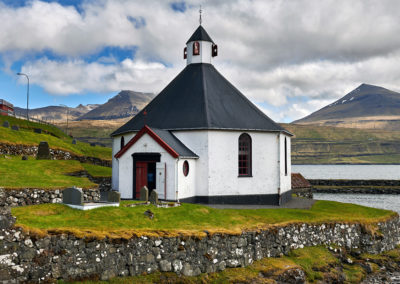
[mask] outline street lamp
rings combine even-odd
[[[27,116],[26,114],[27,118],[28,122],[29,120],[29,78],[27,74],[18,72],[17,75],[21,76],[25,76],[27,79],[28,84],[27,85]]]
[[[68,121],[69,111],[69,107],[63,104],[60,104],[60,106],[62,106],[66,108],[67,110],[67,120],[66,131],[67,136],[68,134]]]

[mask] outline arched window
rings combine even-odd
[[[120,142],[120,148],[122,149],[125,145],[124,136],[122,136]]]
[[[193,55],[199,55],[200,53],[200,46],[199,42],[195,41],[194,43],[193,41]]]
[[[288,173],[288,164],[287,149],[287,139],[285,136],[284,145],[285,161],[285,175],[289,174]]]
[[[239,157],[238,155],[239,161],[238,168],[240,177],[251,176],[252,174],[252,143],[251,138],[248,134],[244,133],[240,135],[239,140]]]

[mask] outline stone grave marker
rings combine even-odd
[[[145,186],[143,186],[140,190],[140,200],[143,201],[147,202],[148,200],[148,188]]]
[[[11,128],[12,130],[19,131],[19,127],[17,125],[13,125]]]
[[[10,125],[8,121],[4,121],[2,125],[3,127],[8,128],[10,127]]]
[[[158,204],[158,195],[156,191],[154,190],[153,190],[150,195],[150,196],[149,200],[151,204],[156,205]]]
[[[107,200],[108,202],[119,203],[120,201],[120,193],[116,191],[110,191],[109,193],[108,191],[108,196]]]
[[[76,139],[73,139],[72,142],[73,145],[76,145],[77,141]]]
[[[90,143],[90,146],[95,147],[97,145],[94,143]]]
[[[28,157],[25,155],[23,155],[22,158],[22,160],[28,160]]]
[[[34,128],[34,133],[42,134],[40,133],[42,133],[42,129],[38,128]]]
[[[62,194],[63,202],[64,204],[79,205],[83,205],[83,193],[81,188],[77,188],[73,187],[74,188],[70,188],[64,189]]]
[[[47,160],[51,159],[49,146],[47,142],[45,141],[43,141],[39,143],[38,151],[37,156],[36,155],[37,160]]]

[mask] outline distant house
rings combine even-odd
[[[270,119],[226,79],[217,70],[211,63],[212,58],[218,55],[217,46],[202,26],[199,26],[187,42],[183,55],[188,65],[139,113],[127,123],[112,133],[113,141],[112,188],[120,192],[122,199],[137,199],[143,186],[156,191],[160,199],[199,203],[252,204],[282,204],[291,199],[291,133]]]
[[[2,99],[0,99],[0,115],[8,116],[9,115],[13,115],[14,113],[14,108],[13,104],[10,103]]]

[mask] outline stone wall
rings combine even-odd
[[[57,160],[77,160],[83,163],[89,163],[102,166],[111,167],[111,160],[104,160],[94,157],[78,156],[73,154],[69,152],[56,149],[50,149],[50,155],[52,159]],[[32,156],[36,156],[38,150],[37,146],[20,145],[16,145],[4,143],[0,143],[0,154],[7,155],[15,155],[19,156],[23,155]]]
[[[228,267],[243,267],[249,265],[254,261],[266,257],[274,257],[286,254],[291,250],[306,246],[327,245],[334,244],[361,252],[377,253],[394,248],[399,242],[399,227],[400,223],[398,217],[378,224],[379,234],[374,234],[359,224],[299,224],[273,228],[257,232],[244,232],[240,235],[214,234],[202,238],[185,236],[177,237],[135,237],[128,240],[120,239],[111,239],[95,240],[91,238],[79,238],[72,235],[50,235],[46,237],[41,237],[30,235],[12,226],[14,220],[6,211],[0,221],[0,280],[6,281],[13,279],[19,282],[35,282],[59,279],[69,280],[78,279],[101,279],[106,280],[116,276],[135,275],[157,271],[172,271],[176,273],[191,276],[197,275],[203,272],[221,271]]]
[[[0,188],[0,207],[12,207],[29,205],[47,203],[62,203],[62,189],[47,190],[39,189],[8,189]],[[84,189],[84,202],[99,201],[100,199],[100,194],[99,189]]]
[[[372,194],[400,194],[400,180],[308,180],[312,185],[312,191],[316,193],[349,193]]]

